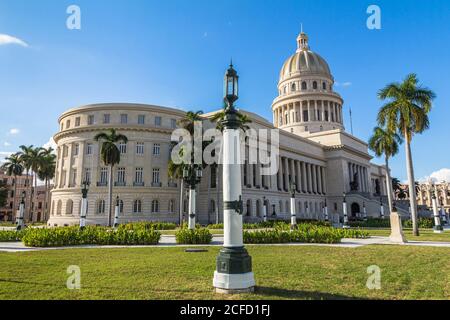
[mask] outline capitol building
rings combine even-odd
[[[262,221],[265,205],[269,217],[290,218],[290,181],[296,181],[296,194],[297,216],[301,219],[324,219],[323,207],[327,204],[330,219],[337,223],[343,216],[343,193],[347,195],[348,214],[351,220],[361,217],[364,206],[369,216],[380,217],[380,202],[389,212],[386,197],[386,168],[372,163],[367,143],[348,133],[344,128],[343,99],[335,90],[332,72],[325,59],[310,49],[308,36],[303,32],[298,36],[296,51],[284,62],[279,76],[278,95],[272,103],[273,123],[247,110],[240,110],[252,120],[250,127],[256,129],[279,129],[279,171],[272,176],[261,176],[261,164],[244,163],[242,172],[243,184],[244,220],[248,222]],[[83,106],[66,111],[59,117],[59,131],[54,137],[57,147],[57,169],[48,224],[52,226],[77,225],[80,217],[81,189],[82,181],[89,181],[87,224],[106,225],[108,220],[108,168],[102,162],[100,156],[100,144],[94,140],[95,135],[113,128],[128,137],[128,143],[118,145],[121,152],[121,163],[114,167],[113,196],[120,198],[120,222],[147,221],[178,222],[182,211],[186,218],[188,207],[187,195],[182,195],[180,181],[169,179],[168,164],[171,153],[171,134],[185,115],[185,111],[160,106],[122,103],[108,103]],[[220,168],[206,167],[201,183],[198,187],[197,206],[197,221],[202,224],[216,223],[216,216],[222,222],[222,175]],[[204,115],[205,120],[214,116],[214,112]]]

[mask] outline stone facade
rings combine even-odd
[[[307,35],[302,33],[298,39],[298,50],[284,65],[280,76],[279,97],[275,99],[272,107],[274,118],[273,123],[253,113],[242,110],[253,121],[249,126],[257,132],[261,129],[279,130],[280,144],[279,171],[271,176],[261,175],[263,165],[249,163],[247,150],[245,163],[242,167],[244,214],[246,222],[263,220],[263,205],[268,207],[268,216],[289,219],[290,213],[289,181],[295,181],[297,186],[296,203],[298,217],[304,219],[324,219],[323,206],[327,203],[331,220],[338,222],[342,217],[343,192],[347,193],[348,211],[351,219],[359,218],[365,205],[370,216],[380,216],[380,199],[387,214],[385,168],[371,163],[371,157],[366,143],[345,132],[342,113],[343,99],[333,90],[334,80],[324,59],[309,50]],[[59,118],[60,132],[53,137],[58,146],[58,160],[55,185],[52,195],[51,217],[49,222],[50,226],[78,224],[80,211],[82,181],[87,180],[91,182],[88,200],[87,224],[106,224],[108,209],[107,169],[100,161],[100,145],[94,141],[94,135],[113,127],[130,139],[127,145],[119,146],[123,151],[121,163],[114,169],[114,197],[119,196],[121,203],[121,222],[138,221],[169,221],[178,222],[180,208],[185,215],[188,207],[186,196],[180,201],[180,183],[169,179],[167,169],[170,153],[170,136],[180,118],[186,114],[180,110],[156,106],[132,104],[99,104],[85,106],[67,111]],[[207,167],[198,190],[197,205],[198,222],[204,224],[222,221],[222,176],[220,168]],[[212,117],[215,113],[205,114],[206,119]],[[208,120],[204,126],[214,126]]]

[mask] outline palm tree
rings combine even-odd
[[[50,181],[55,178],[56,162],[56,155],[53,153],[54,151],[51,147],[47,149],[43,149],[41,153],[42,159],[38,172],[38,176],[41,181],[44,181],[45,185],[44,214],[44,220],[48,219],[48,213],[49,191]]]
[[[402,190],[400,180],[397,178],[392,178],[392,186],[394,194],[395,195],[396,195],[400,192],[401,188]]]
[[[387,130],[380,127],[375,127],[373,135],[369,140],[369,148],[374,152],[377,157],[385,156],[386,174],[386,181],[388,197],[389,207],[391,213],[393,210],[393,193],[392,180],[390,174],[389,159],[398,153],[399,149],[399,145],[402,141],[401,137],[394,131]]]
[[[30,186],[31,190],[30,195],[29,216],[29,220],[32,221],[33,219],[33,205],[36,195],[35,191],[37,187],[37,173],[39,169],[42,160],[42,156],[41,154],[42,148],[36,148],[32,146],[20,146],[21,151],[20,154],[21,160],[23,161],[25,169],[26,169],[27,175],[26,183]],[[30,171],[33,173],[32,182],[30,185],[28,178]],[[33,182],[34,180],[34,188],[33,186]]]
[[[200,111],[194,112],[190,111],[186,113],[185,117],[179,120],[178,123],[180,127],[190,132],[191,136],[195,135],[194,134],[195,122],[201,122],[204,120],[202,116],[204,112]]]
[[[219,131],[223,132],[224,128],[222,122],[225,118],[226,114],[225,110],[223,110],[213,115],[215,116],[213,116],[210,120],[211,122],[215,122],[216,123],[216,127]],[[253,123],[247,115],[240,112],[237,112],[237,116],[240,122],[240,129],[244,131],[244,132],[250,129],[251,128],[247,125],[251,123]]]
[[[19,154],[16,153],[4,159],[7,161],[2,165],[2,169],[5,170],[6,174],[14,177],[14,187],[13,212],[13,217],[16,213],[16,209],[17,189],[17,176],[21,176],[23,174],[24,168]]]
[[[389,102],[382,107],[378,115],[378,121],[381,127],[387,126],[390,131],[395,131],[404,138],[405,142],[406,159],[410,196],[411,213],[413,225],[413,232],[415,236],[419,236],[417,217],[417,202],[414,184],[415,183],[411,147],[411,142],[414,134],[421,134],[430,127],[428,115],[432,108],[432,101],[436,98],[435,93],[427,88],[420,86],[416,74],[409,74],[402,83],[390,83],[377,94],[381,100],[389,99]]]
[[[101,158],[105,165],[109,167],[109,176],[108,183],[109,187],[108,198],[109,211],[108,222],[108,226],[112,226],[111,222],[111,218],[113,213],[112,198],[113,181],[113,170],[114,166],[120,163],[121,154],[119,149],[116,144],[120,142],[127,143],[129,139],[124,135],[117,133],[115,129],[111,129],[106,133],[103,132],[98,134],[93,138],[98,142],[102,141],[101,152]]]

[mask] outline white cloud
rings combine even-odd
[[[9,130],[9,135],[16,135],[20,133],[20,129],[17,128],[13,128]]]
[[[335,86],[340,87],[350,87],[352,84],[352,82],[345,82],[341,83],[339,82],[335,82]]]
[[[57,145],[53,139],[52,137],[48,139],[50,140],[45,144],[44,144],[43,148],[48,149],[50,147],[54,149],[55,151],[57,147]]]
[[[444,168],[434,172],[430,175],[422,178],[423,179],[419,179],[420,182],[427,182],[431,179],[430,178],[435,182],[439,183],[444,181],[449,182],[450,182],[450,169],[448,168]]]
[[[18,38],[5,34],[0,34],[0,45],[11,45],[9,44],[19,45],[23,47],[28,47],[29,45],[24,41]]]
[[[10,155],[14,153],[10,152],[6,152],[0,151],[0,164],[4,162],[5,162],[5,158],[10,156]]]
[[[11,146],[11,143],[7,142],[4,142],[4,146],[7,147]]]

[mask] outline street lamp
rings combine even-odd
[[[346,194],[344,191],[343,196],[343,209],[344,221],[343,228],[346,229],[350,228],[349,224],[347,223],[349,222],[348,220],[347,203]]]
[[[291,199],[290,204],[291,210],[291,230],[295,230],[299,227],[297,226],[296,209],[296,203],[295,199],[296,191],[296,184],[291,178],[289,189],[290,189]]]
[[[224,102],[226,103],[225,114],[222,124],[224,129],[223,134],[223,176],[224,230],[224,246],[217,258],[217,264],[213,282],[216,292],[221,293],[229,294],[254,292],[255,282],[254,275],[252,271],[252,260],[244,246],[243,241],[243,219],[242,184],[240,158],[241,158],[240,143],[240,123],[237,112],[233,105],[238,98],[238,75],[231,64],[225,75],[224,84]]]
[[[384,219],[385,217],[385,212],[383,204],[382,198],[380,195],[380,213],[381,219]]]
[[[441,224],[441,220],[439,214],[438,208],[436,195],[436,191],[434,183],[430,180],[429,185],[430,183],[430,187],[432,190],[432,202],[434,218],[435,225],[434,228],[434,232],[437,233],[441,233],[443,232],[443,228]]]
[[[185,184],[189,186],[189,209],[188,215],[189,213],[188,227],[190,230],[194,230],[196,226],[196,187],[201,181],[203,174],[201,166],[197,166],[194,164],[190,164],[183,168],[183,177]]]
[[[81,188],[82,196],[81,206],[80,219],[80,229],[82,230],[85,228],[86,224],[87,209],[88,205],[87,198],[88,193],[90,184],[88,181],[84,181],[82,184],[82,190]]]
[[[119,224],[119,220],[120,204],[120,199],[118,195],[116,198],[115,214],[114,221],[114,227],[115,229],[118,228]]]
[[[26,192],[24,191],[22,191],[21,197],[21,201],[19,207],[19,209],[17,213],[16,224],[16,230],[19,231],[23,229],[25,227],[24,222],[25,201],[26,196]]]

